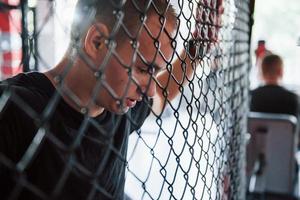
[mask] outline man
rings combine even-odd
[[[172,35],[177,28],[176,18],[172,7],[161,0],[151,1],[104,1],[93,1],[79,0],[72,28],[72,40],[68,51],[60,63],[51,70],[45,73],[34,73],[22,74],[1,83],[0,150],[0,198],[39,199],[123,199],[127,143],[129,134],[140,127],[151,110],[151,105],[155,106],[156,113],[160,113],[166,100],[172,100],[179,92],[177,82],[184,80],[182,67],[175,69],[169,68],[174,73],[172,78],[167,70],[159,75],[159,71],[165,66],[169,65],[175,50],[171,47]],[[192,74],[192,67],[188,65],[187,74]],[[160,87],[156,93],[156,87],[157,83]]]
[[[0,199],[8,199],[81,199],[124,199],[124,193],[126,154],[129,134],[135,130],[139,129],[150,112],[160,115],[167,101],[173,100],[180,91],[180,87],[193,73],[196,62],[192,59],[198,55],[195,46],[190,46],[188,55],[183,53],[180,58],[171,65],[171,61],[175,55],[173,34],[177,28],[177,20],[172,7],[163,0],[142,0],[138,1],[104,0],[79,0],[76,6],[76,14],[73,22],[70,47],[61,62],[51,70],[45,73],[32,73],[22,74],[2,82],[0,88],[1,95],[0,112]],[[167,70],[160,72],[166,66]]]
[[[283,76],[283,62],[279,55],[271,54],[264,57],[262,61],[262,73],[263,81],[266,82],[264,86],[259,87],[251,92],[252,96],[250,106],[250,111],[273,113],[278,113],[295,115],[297,118],[299,109],[298,104],[298,99],[297,95],[289,91],[283,87],[278,84]]]

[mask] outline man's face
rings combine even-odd
[[[168,61],[169,61],[173,52],[171,45],[171,41],[165,32],[161,30],[161,26],[156,15],[148,18],[146,25],[152,36],[150,36],[144,26],[140,35],[137,39],[138,48],[134,48],[133,42],[128,39],[124,39],[123,43],[119,41],[115,56],[112,56],[107,64],[104,74],[105,80],[107,87],[100,89],[96,104],[112,112],[122,114],[127,112],[131,108],[135,106],[137,102],[142,100],[143,95],[150,97],[154,96],[156,92],[156,85],[155,78],[160,70],[164,69],[166,65],[166,62],[163,57]],[[173,30],[173,25],[167,24],[165,28],[170,35]],[[153,38],[157,38],[160,43],[158,47],[155,47],[154,40]]]

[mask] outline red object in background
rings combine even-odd
[[[256,65],[260,66],[261,62],[265,55],[270,54],[271,54],[271,51],[266,48],[266,44],[265,40],[259,40],[258,43],[258,45],[255,51],[256,59]]]
[[[22,55],[22,42],[20,32],[21,34],[21,12],[19,9],[9,10],[3,10],[3,8],[0,12],[0,50],[1,48],[0,55],[0,79],[4,79],[12,76],[18,73],[22,72],[22,67],[21,63]],[[20,0],[5,0],[1,2],[10,5],[18,5]]]
[[[259,42],[258,40],[258,45],[256,51],[255,49],[255,53],[256,57],[261,59],[265,54],[267,49],[266,50],[265,42],[264,40],[260,40]]]

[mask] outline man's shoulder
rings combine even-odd
[[[282,86],[278,85],[265,85],[263,86],[258,87],[250,92],[252,93],[250,94],[255,94],[268,92],[284,94],[287,95],[296,96],[296,94]]]
[[[284,87],[282,87],[284,91],[292,96],[297,96],[297,94],[292,91],[291,90]]]
[[[251,95],[253,95],[261,93],[265,91],[265,90],[269,90],[264,86],[260,86],[250,91]]]
[[[142,101],[138,102],[134,108],[132,108],[131,113],[132,116],[138,116],[141,118],[147,117],[150,113],[152,107],[153,101],[152,99],[144,98]],[[141,117],[142,116],[144,115],[144,117]]]
[[[126,114],[127,118],[129,118],[131,124],[133,129],[131,131],[139,129],[143,124],[145,120],[148,116],[150,114],[153,101],[152,99],[144,98],[143,101],[137,103],[137,105],[133,108],[132,109],[130,113]]]
[[[14,77],[5,80],[0,82],[0,98],[4,104],[3,106],[5,107],[11,105],[16,105],[12,107],[18,107],[23,110],[27,107],[34,108],[32,109],[38,110],[43,104],[44,106],[44,102],[47,102],[47,96],[42,92],[42,88],[40,87],[39,78],[37,77],[41,76],[37,73],[35,74],[20,74]]]
[[[289,89],[283,86],[279,86],[280,88],[279,90],[285,97],[290,98],[296,100],[298,100],[298,95]]]

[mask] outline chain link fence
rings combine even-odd
[[[84,33],[85,28],[97,23],[95,16],[97,1],[79,1],[92,3],[72,15],[77,1],[57,1],[53,0],[27,1],[0,1],[0,16],[5,16],[5,20],[0,20],[0,64],[1,68],[0,113],[0,199],[164,199],[245,199],[246,188],[245,181],[245,146],[246,120],[248,109],[248,74],[250,66],[250,43],[251,27],[249,6],[250,0],[160,0],[140,1],[132,0],[122,1],[112,0],[98,5],[103,12],[111,15],[104,23]],[[6,80],[13,72],[4,70],[7,60],[11,63],[18,61],[18,68],[31,73]],[[7,52],[11,53],[11,46],[22,47],[22,53],[18,56],[19,60],[12,56],[4,57]],[[88,102],[82,99],[83,87],[92,83]],[[81,39],[85,33],[95,47],[88,46],[88,38],[83,44]],[[124,70],[127,78],[125,82],[116,82],[122,74]],[[93,52],[100,48],[105,49],[105,53],[98,53],[93,61]],[[92,113],[98,105],[105,108],[101,113]],[[76,67],[85,65],[85,69],[77,73]],[[160,93],[160,102],[151,93]],[[17,40],[11,30],[17,30],[19,34]],[[138,72],[134,71],[136,65],[143,65]],[[162,109],[156,109],[156,101],[162,105]],[[138,30],[136,34],[132,34],[132,26]],[[102,25],[106,23],[112,23],[107,25],[109,32]],[[95,80],[89,83],[90,73]],[[80,23],[76,24],[77,18],[81,18]],[[129,45],[122,49],[122,43]],[[132,86],[138,92],[132,93]],[[52,70],[55,65],[59,72]],[[10,27],[4,31],[3,25]],[[102,44],[102,32],[105,36]],[[167,79],[160,79],[164,74]],[[122,91],[118,90],[122,84]],[[158,60],[159,66],[154,62]],[[30,72],[39,71],[44,73]]]

